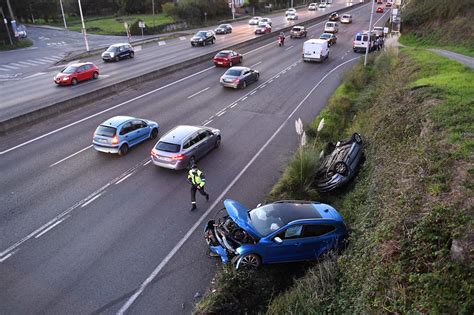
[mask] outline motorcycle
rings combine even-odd
[[[279,47],[283,46],[284,44],[284,37],[280,36],[278,38],[278,42],[277,42]]]

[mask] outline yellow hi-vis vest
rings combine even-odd
[[[199,170],[195,170],[191,169],[188,173],[188,179],[193,185],[197,185],[201,187],[204,187],[205,183],[205,179],[203,175],[202,179],[201,176],[204,174]]]

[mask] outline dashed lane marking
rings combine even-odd
[[[158,44],[160,46],[166,45],[166,42],[164,41],[159,41]]]

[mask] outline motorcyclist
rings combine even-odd
[[[284,44],[285,36],[284,32],[280,32],[280,33],[278,38],[281,43],[282,46]]]

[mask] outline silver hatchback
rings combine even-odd
[[[152,150],[151,155],[152,162],[157,166],[177,170],[189,167],[204,156],[211,150],[220,146],[221,140],[221,135],[220,130],[213,128],[202,126],[195,126],[181,125],[174,128],[164,135],[160,139]]]

